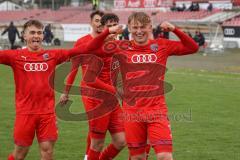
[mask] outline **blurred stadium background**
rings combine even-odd
[[[221,50],[224,48],[240,48],[240,11],[239,13],[240,0],[95,0],[98,1],[96,8],[109,12],[113,12],[120,16],[120,24],[126,24],[128,15],[133,11],[142,10],[150,14],[153,20],[153,26],[156,27],[163,21],[167,20],[179,26],[185,31],[194,35],[196,31],[200,31],[204,35],[206,42],[204,48],[216,50]],[[4,30],[12,20],[21,32],[22,26],[28,19],[36,19],[40,20],[46,24],[51,24],[53,33],[54,33],[55,37],[65,42],[68,41],[74,41],[78,38],[89,32],[91,29],[89,25],[89,15],[93,8],[93,6],[90,0],[26,0],[22,1],[18,0],[13,0],[9,1],[2,1],[0,4],[0,32]],[[199,10],[195,11],[191,11],[187,10],[193,1],[199,4]],[[176,8],[181,8],[184,3],[186,10],[182,11],[172,11],[174,6]],[[208,6],[211,2],[212,6],[212,10],[208,10]],[[0,38],[3,40],[8,38],[6,35]]]
[[[45,48],[71,48],[75,40],[90,32],[89,15],[95,7],[108,12],[115,12],[120,18],[120,23],[126,25],[128,15],[135,11],[144,11],[150,14],[155,28],[163,21],[167,20],[178,26],[186,32],[194,36],[196,31],[200,31],[204,36],[206,41],[197,54],[181,57],[170,57],[168,64],[168,69],[166,80],[174,85],[174,90],[167,95],[167,100],[171,119],[174,141],[174,156],[176,160],[218,160],[222,159],[235,160],[240,160],[240,126],[239,122],[240,104],[239,100],[240,90],[240,55],[239,51],[240,45],[240,0],[99,0],[98,4],[94,7],[91,0],[14,0],[8,1],[0,0],[0,34],[9,25],[10,21],[14,22],[20,32],[24,23],[30,19],[37,19],[42,21],[45,25],[51,24],[54,37],[61,41],[61,46],[45,46]],[[13,147],[12,135],[13,131],[14,115],[14,85],[13,76],[8,67],[1,66],[0,73],[0,160],[4,160]],[[59,140],[56,146],[55,159],[60,160],[76,160],[83,159],[85,152],[85,146],[87,131],[87,122],[67,122],[59,120]],[[79,96],[73,96],[70,98],[74,101],[71,111],[75,113],[82,112],[83,108]],[[184,4],[188,9],[192,2],[199,4],[199,11],[177,11],[172,8],[181,8]],[[39,155],[36,141],[28,155],[27,160],[37,160]],[[9,49],[9,44],[6,35],[0,37],[0,45],[1,49]],[[128,156],[126,148],[119,156],[118,160],[125,160]],[[24,44],[17,38],[17,44],[23,46]],[[75,85],[79,85],[80,73],[77,81],[75,79]],[[207,10],[210,3],[212,4],[212,10]],[[175,39],[174,35],[170,34],[170,38]],[[56,101],[59,97],[59,93],[56,94]],[[150,160],[155,159],[152,153]]]

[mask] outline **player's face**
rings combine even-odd
[[[112,27],[118,25],[118,22],[114,21],[109,21],[111,20],[107,21],[105,25],[104,24],[104,29]],[[109,41],[114,40],[117,38],[117,35],[113,34],[110,34],[105,40],[105,41]]]
[[[43,33],[43,29],[41,28],[39,28],[35,26],[29,26],[29,28],[28,26],[24,32],[24,40],[26,41],[27,47],[30,51],[35,52],[40,51],[42,49]]]
[[[152,27],[150,23],[143,25],[141,22],[132,20],[129,25],[129,30],[131,34],[134,41],[139,45],[143,45],[147,44],[148,41],[150,37],[150,35],[152,31]]]
[[[94,32],[98,34],[101,33],[103,28],[100,21],[101,21],[101,16],[99,15],[95,15],[91,21],[91,25]]]

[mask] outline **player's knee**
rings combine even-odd
[[[15,148],[13,152],[13,156],[16,157],[13,159],[18,160],[24,160],[28,152],[28,149],[26,148],[22,149],[24,148],[17,148],[19,147]]]
[[[20,156],[18,156],[14,158],[16,159],[14,160],[24,160],[24,157]]]
[[[24,160],[25,159],[25,155],[23,154],[16,154],[15,156],[15,160]]]
[[[120,133],[113,134],[112,137],[112,144],[119,150],[123,149],[126,145],[125,133],[124,132],[120,132]]]
[[[98,140],[96,141],[92,140],[91,143],[91,148],[97,151],[102,151],[102,150],[104,146],[104,140]]]
[[[162,152],[164,153],[158,153],[157,156],[157,160],[173,160],[172,153],[166,152]]]
[[[41,156],[41,160],[53,160],[53,153],[51,152],[42,152]]]
[[[140,154],[142,155],[137,155],[131,156],[131,160],[145,160],[146,159],[146,155],[144,154]]]
[[[49,148],[47,147],[43,148],[41,148],[41,156],[43,160],[53,160],[53,150],[50,146]]]
[[[126,145],[126,143],[125,138],[119,138],[121,139],[117,139],[113,141],[113,145],[119,150],[123,149]]]

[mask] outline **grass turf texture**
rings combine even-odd
[[[239,99],[240,91],[240,74],[232,74],[192,70],[175,69],[173,70],[169,69],[166,76],[166,81],[172,83],[174,87],[173,91],[167,94],[167,100],[170,116],[173,135],[174,147],[174,158],[177,160],[220,160],[225,159],[232,160],[236,160],[240,159],[240,125],[239,121],[240,105]],[[13,148],[13,139],[12,137],[15,112],[14,87],[13,75],[10,68],[0,65],[0,141],[0,160],[5,160],[8,154]],[[79,160],[84,158],[86,139],[88,129],[87,122],[66,122],[58,120],[59,132],[59,139],[55,148],[55,160]],[[31,148],[26,160],[39,160],[39,155],[38,148],[36,140]],[[79,96],[70,96],[74,103],[71,109],[73,113],[83,111],[82,103],[79,100]],[[115,159],[120,160],[124,160],[128,158],[127,148]],[[150,160],[155,159],[152,150]],[[108,134],[106,142],[111,142]],[[76,80],[74,84],[78,85],[80,81]],[[59,94],[56,94],[57,101],[59,98]]]

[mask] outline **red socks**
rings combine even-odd
[[[15,160],[15,159],[11,153],[8,157],[8,160]]]
[[[116,149],[114,145],[112,144],[111,144],[105,149],[104,150],[101,154],[99,158],[99,160],[111,160],[115,157],[117,156],[120,151],[121,150]]]
[[[89,147],[88,154],[88,160],[99,160],[99,156],[101,152],[95,151],[90,148]]]
[[[146,147],[146,160],[148,160],[150,152],[151,146],[149,143]],[[130,155],[128,159],[129,160],[131,160]]]

